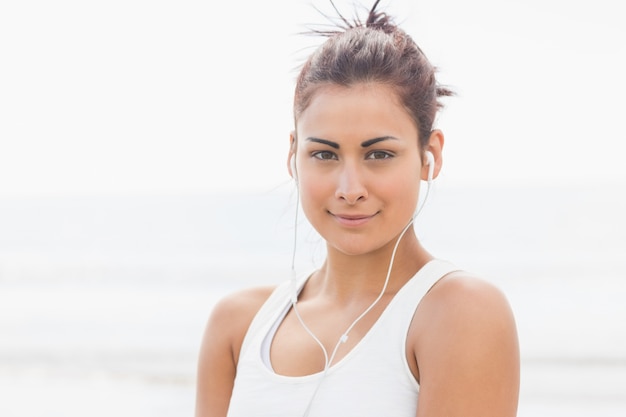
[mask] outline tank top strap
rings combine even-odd
[[[404,349],[408,329],[418,306],[423,298],[438,281],[451,272],[460,270],[455,265],[446,261],[437,259],[433,259],[424,265],[397,293],[379,320],[381,326],[391,333],[404,335],[396,341],[400,343],[401,348]]]
[[[411,299],[420,301],[441,278],[450,273],[460,269],[448,261],[437,259],[433,259],[424,265],[405,285],[400,292],[410,294]]]
[[[284,309],[290,305],[291,293],[294,289],[293,283],[290,279],[284,281],[277,286],[262,306],[254,317],[244,337],[240,351],[240,358],[253,342],[264,339],[264,335],[268,332],[273,324],[278,320],[280,315],[284,313]],[[299,293],[310,274],[297,278],[295,291]]]

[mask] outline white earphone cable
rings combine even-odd
[[[303,417],[307,417],[310,411],[311,406],[324,379],[335,357],[340,345],[348,340],[348,334],[353,328],[380,300],[383,297],[389,282],[397,249],[402,238],[424,207],[429,194],[432,180],[431,176],[429,175],[426,192],[421,204],[406,226],[404,227],[396,241],[393,249],[383,287],[377,297],[351,324],[341,336],[337,342],[329,358],[327,350],[319,339],[306,324],[299,313],[297,306],[297,300],[298,296],[297,291],[295,264],[295,258],[297,239],[297,224],[299,205],[299,195],[296,204],[296,209],[294,229],[294,237],[292,258],[291,273],[292,286],[291,299],[292,307],[297,318],[300,323],[305,330],[321,348],[324,356],[324,368],[314,391],[308,404]]]

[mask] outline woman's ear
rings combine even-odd
[[[432,170],[432,179],[434,179],[438,176],[442,166],[442,151],[444,143],[444,136],[441,130],[436,129],[430,132],[428,143],[424,151],[428,151],[432,154],[434,162],[434,167],[429,167],[426,163],[426,158],[423,158],[421,173],[421,179],[425,181],[429,180],[429,170]]]
[[[295,180],[297,180],[297,175],[295,163],[295,157],[296,143],[295,132],[292,131],[290,134],[290,143],[287,162],[288,171],[290,176]]]

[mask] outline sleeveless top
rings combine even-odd
[[[448,263],[440,260],[431,260],[418,271],[396,294],[366,335],[342,358],[323,373],[295,377],[276,374],[263,360],[263,349],[264,341],[283,319],[291,304],[292,285],[287,281],[277,287],[253,319],[243,341],[227,417],[294,417],[303,416],[308,412],[308,417],[379,417],[383,416],[404,417],[414,417],[417,409],[419,386],[407,364],[406,355],[406,338],[415,311],[422,298],[437,281],[445,275],[458,269]],[[304,280],[298,284],[300,290],[304,284]]]

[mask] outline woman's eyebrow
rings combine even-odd
[[[390,136],[384,136],[382,137],[372,138],[361,143],[361,147],[365,148],[382,141],[389,140],[397,140],[397,138]],[[307,141],[319,143],[327,145],[335,149],[340,149],[340,145],[338,143],[324,139],[313,137],[307,137]]]
[[[340,149],[340,145],[338,143],[323,139],[314,137],[308,137],[306,140],[306,141],[315,142],[327,145],[336,149]]]
[[[376,143],[387,140],[397,140],[397,138],[392,136],[382,136],[384,137],[379,137],[367,140],[361,143],[361,146],[364,148],[368,147]]]

